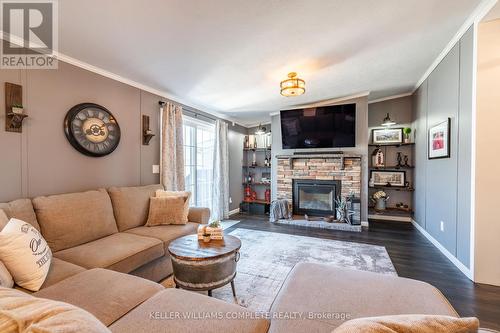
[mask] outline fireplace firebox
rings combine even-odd
[[[299,215],[324,216],[335,215],[335,199],[341,194],[341,181],[337,180],[317,180],[297,179],[293,179],[293,192],[292,196],[293,200],[293,214]]]

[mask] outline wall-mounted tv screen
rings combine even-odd
[[[324,148],[355,147],[356,143],[355,137],[356,127],[356,104],[346,104],[340,105],[280,111],[282,140],[282,148],[287,149],[310,148]]]

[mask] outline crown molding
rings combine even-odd
[[[405,93],[389,96],[385,97],[369,101],[368,100],[368,104],[371,104],[385,101],[410,96],[414,93],[412,92],[407,92],[409,93]]]
[[[246,128],[247,126],[238,121],[219,112],[212,110],[200,105],[194,104],[168,92],[156,89],[149,86],[127,78],[77,59],[64,54],[57,51],[53,51],[53,55],[55,59],[74,66],[113,80],[123,83],[141,90],[189,107],[206,113],[226,121],[237,124]],[[17,36],[6,33],[0,29],[0,38],[11,43],[18,45],[24,45],[24,40]]]
[[[498,0],[483,0],[474,10],[469,16],[457,32],[442,51],[439,55],[434,61],[428,68],[423,75],[417,82],[413,89],[412,93],[414,93],[420,86],[430,75],[439,64],[446,56],[471,26],[476,24],[491,10]]]

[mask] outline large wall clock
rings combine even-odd
[[[101,157],[112,153],[117,147],[120,141],[120,128],[115,118],[109,110],[99,105],[91,103],[82,103],[71,108],[66,115],[64,123],[64,128],[67,139],[74,148],[83,154],[94,157]]]

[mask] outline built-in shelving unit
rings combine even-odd
[[[410,221],[413,216],[412,202],[414,189],[413,186],[414,177],[413,173],[414,167],[413,163],[414,159],[414,142],[408,143],[384,144],[369,144],[369,151],[370,161],[369,170],[400,171],[405,171],[406,179],[409,183],[408,186],[403,187],[391,186],[369,186],[369,193],[370,197],[377,191],[383,190],[389,196],[401,193],[399,196],[404,198],[403,203],[408,205],[408,208],[388,206],[385,211],[377,211],[370,204],[368,214],[370,219],[382,219],[406,221]],[[379,148],[382,149],[385,157],[385,166],[381,167],[373,166],[371,156],[374,150]],[[397,151],[408,156],[410,161],[407,165],[397,165],[397,159],[396,161]]]
[[[240,211],[255,214],[265,214],[269,212],[270,204],[270,200],[266,200],[265,195],[266,191],[270,194],[271,181],[271,167],[270,163],[271,157],[271,148],[269,147],[252,147],[243,149],[243,180],[242,182],[244,194],[244,199],[240,205]],[[256,194],[256,197],[252,199],[248,198],[246,194],[248,190]],[[252,165],[254,154],[256,164]],[[269,165],[265,165],[266,156],[268,160]],[[248,181],[250,177],[252,181]]]

